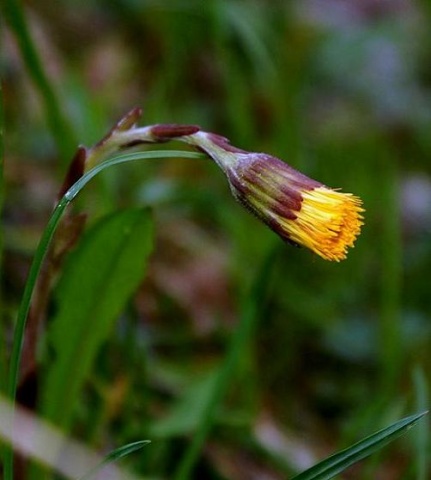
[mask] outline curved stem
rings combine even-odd
[[[11,356],[8,392],[11,399],[15,398],[18,380],[20,359],[24,336],[26,321],[30,308],[33,291],[45,256],[56,229],[63,213],[70,201],[63,197],[56,206],[45,229],[41,238],[31,266],[18,313]]]
[[[31,304],[32,296],[41,267],[52,238],[58,225],[64,211],[70,201],[63,197],[61,201],[56,206],[47,226],[44,231],[34,257],[29,273],[19,310],[14,334],[9,373],[8,394],[14,403],[16,394],[19,375],[21,355],[24,339],[24,335],[26,323]],[[5,450],[4,467],[5,480],[13,480],[13,452],[12,447]],[[11,419],[11,424],[13,429],[13,419]]]

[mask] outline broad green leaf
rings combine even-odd
[[[71,421],[72,411],[80,390],[91,369],[96,354],[108,336],[114,323],[144,276],[147,259],[152,247],[152,226],[147,209],[128,209],[111,215],[103,219],[88,231],[76,250],[70,255],[56,292],[57,313],[52,321],[49,340],[54,350],[54,355],[47,373],[47,380],[44,391],[42,411],[46,417],[66,429]]]
[[[378,450],[404,433],[410,428],[423,416],[428,412],[423,412],[405,418],[388,427],[381,430],[346,449],[339,452],[331,456],[307,470],[296,476],[291,480],[328,480],[334,477],[355,463],[363,459]]]
[[[126,456],[142,448],[152,442],[149,440],[141,440],[123,446],[116,449],[112,451],[107,455],[105,457],[103,461],[93,469],[85,475],[78,480],[88,480],[92,477],[108,464],[117,461]]]

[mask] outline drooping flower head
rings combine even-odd
[[[225,173],[234,196],[249,210],[287,241],[306,246],[326,260],[339,261],[346,258],[347,249],[353,246],[362,224],[362,201],[352,194],[339,192],[309,178],[291,167],[279,159],[263,153],[252,153],[233,147],[224,137],[200,131],[192,136],[188,142],[198,147],[212,157]]]
[[[345,258],[348,248],[352,247],[363,223],[361,201],[357,196],[332,189],[304,175],[277,158],[263,153],[252,153],[232,146],[226,138],[203,131],[196,125],[162,124],[136,128],[135,124],[141,114],[141,110],[135,108],[120,120],[103,139],[90,149],[79,148],[61,191],[61,196],[86,171],[114,152],[136,145],[150,143],[161,143],[174,139],[182,141],[203,151],[217,163],[226,175],[233,194],[243,205],[265,223],[285,240],[295,244],[304,245],[326,260],[339,261]]]

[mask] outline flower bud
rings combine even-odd
[[[241,203],[285,240],[307,247],[326,260],[339,261],[346,258],[347,249],[353,246],[363,224],[361,201],[359,197],[332,189],[304,175],[277,158],[263,153],[253,153],[238,149],[230,145],[227,139],[210,133],[198,132],[189,143],[193,143],[213,158],[226,174],[233,194]]]

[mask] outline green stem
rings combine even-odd
[[[402,282],[402,253],[399,202],[399,184],[397,164],[393,156],[385,154],[381,193],[382,209],[385,213],[382,229],[381,284],[382,288],[381,293],[380,331],[381,345],[381,377],[382,393],[390,397],[393,393],[402,360],[401,321],[400,315]]]
[[[62,113],[57,96],[46,72],[43,67],[43,64],[31,36],[30,31],[21,5],[18,0],[5,0],[4,5],[5,16],[10,26],[16,37],[23,60],[28,70],[30,76],[41,96],[44,106],[48,123],[56,143],[61,156],[64,161],[68,160],[73,152],[77,143],[75,139],[75,135],[71,126],[67,118]]]

